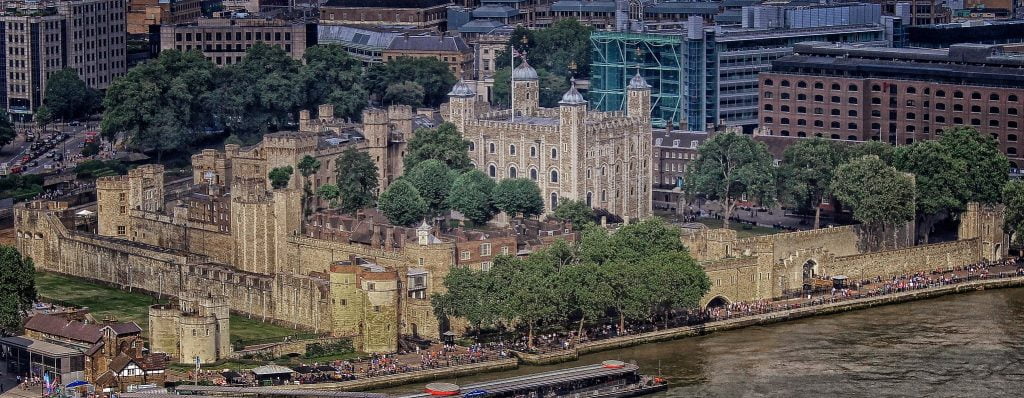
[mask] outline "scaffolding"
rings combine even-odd
[[[591,36],[593,52],[591,71],[591,84],[589,92],[591,103],[596,109],[603,111],[619,111],[625,109],[625,89],[633,75],[639,72],[651,86],[651,111],[652,124],[658,127],[664,127],[669,121],[676,125],[685,121],[681,100],[684,84],[682,59],[683,55],[683,39],[681,35],[657,35],[621,32],[594,32]]]

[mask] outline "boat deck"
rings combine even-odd
[[[616,376],[638,372],[638,365],[625,363],[623,367],[610,368],[601,364],[597,364],[552,371],[492,381],[466,385],[461,387],[462,394],[470,395],[477,391],[484,391],[488,394],[498,394],[511,391],[537,388],[606,376]],[[400,397],[404,398],[426,398],[433,397],[429,392]]]

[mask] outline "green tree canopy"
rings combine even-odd
[[[690,166],[687,187],[691,193],[704,195],[707,199],[720,201],[723,208],[724,227],[728,228],[731,216],[737,202],[745,196],[748,200],[755,201],[763,205],[768,205],[774,200],[775,194],[774,184],[775,180],[773,163],[765,145],[747,136],[733,133],[719,134],[704,142],[699,149],[698,159],[692,162]]]
[[[197,133],[212,120],[213,114],[208,102],[202,100],[214,87],[214,65],[198,52],[183,52],[174,50],[160,52],[159,57],[130,69],[127,74],[115,80],[108,89],[103,101],[104,109],[101,132],[111,142],[121,133],[130,149],[156,151],[158,163],[165,151],[190,144],[197,138]]]
[[[367,105],[369,94],[363,83],[364,77],[362,63],[348,54],[342,47],[336,44],[320,44],[307,49],[304,55],[305,63],[302,67],[299,79],[302,83],[303,102],[302,109],[315,109],[322,104],[334,104],[334,116],[341,117],[358,118],[363,108]]]
[[[878,157],[883,163],[891,165],[892,163],[893,157],[895,150],[894,146],[885,142],[875,141],[869,141],[860,144],[854,145],[848,148],[847,153],[847,159],[857,159],[867,155],[873,155]]]
[[[318,197],[328,202],[330,207],[335,208],[339,206],[338,200],[340,196],[340,191],[336,185],[332,184],[326,184],[322,185],[318,188],[316,193]]]
[[[539,72],[543,70],[564,79],[571,77],[589,79],[592,53],[590,35],[595,28],[582,24],[574,19],[563,19],[556,22],[549,27],[532,31],[524,27],[517,27],[510,37],[509,45],[514,46],[518,51],[526,53],[528,62]],[[510,66],[509,48],[507,45],[505,50],[496,55],[496,68],[505,68]],[[575,69],[570,68],[574,65]]]
[[[66,68],[52,74],[47,78],[43,104],[51,111],[54,117],[67,121],[87,116],[99,109],[101,97],[98,91],[87,86],[85,82],[80,78],[74,69]]]
[[[833,178],[832,188],[836,197],[844,203],[852,207],[853,218],[875,231],[881,231],[887,224],[896,228],[896,224],[914,219],[915,211],[915,189],[912,177],[889,166],[876,156],[867,155],[844,164],[837,169]]]
[[[914,174],[917,219],[919,224],[918,232],[923,235],[925,244],[929,239],[930,233],[935,223],[948,215],[957,214],[963,210],[966,204],[963,199],[971,195],[966,191],[968,184],[966,177],[966,166],[962,161],[953,158],[948,147],[936,141],[920,141],[911,145],[898,148],[895,152],[893,159],[894,165],[897,169]]]
[[[425,89],[416,82],[406,81],[390,84],[386,90],[383,97],[382,102],[389,105],[396,104],[408,105],[414,107],[418,107],[422,106],[425,95]]]
[[[543,107],[558,107],[558,104],[562,97],[569,88],[569,81],[566,77],[554,74],[542,69],[538,70],[539,84],[539,105]],[[511,90],[510,86],[511,72],[511,68],[500,68],[495,74],[494,79],[494,85],[492,88],[492,102],[501,107],[509,107],[511,102]]]
[[[400,57],[385,63],[375,64],[367,68],[366,79],[370,91],[374,93],[385,93],[390,85],[397,82],[410,81],[414,82],[424,89],[424,104],[431,107],[435,107],[447,101],[447,94],[457,80],[449,68],[448,64],[438,59],[427,57]]]
[[[312,181],[311,177],[317,173],[321,166],[321,162],[317,159],[309,155],[305,155],[298,163],[297,168],[302,176],[304,181],[303,186],[303,213],[306,218],[312,214],[311,204],[315,195],[312,186]]]
[[[404,166],[406,170],[411,170],[420,162],[431,159],[438,160],[446,164],[452,170],[465,170],[470,168],[471,162],[468,155],[469,141],[465,140],[452,123],[443,123],[436,128],[432,129],[418,129],[408,144],[408,152],[404,159]]]
[[[593,211],[583,200],[576,200],[566,199],[560,201],[554,212],[554,216],[558,219],[571,222],[574,230],[581,230],[586,226],[593,223],[594,217]]]
[[[497,184],[478,169],[471,169],[458,176],[453,182],[452,187],[447,199],[449,207],[461,213],[476,225],[483,225],[492,219],[497,211],[492,202],[492,193]]]
[[[46,131],[46,130],[50,123],[52,123],[55,117],[54,113],[47,105],[41,105],[36,111],[33,116],[33,118],[37,125],[41,130]]]
[[[376,191],[378,187],[377,168],[373,161],[367,153],[350,147],[336,160],[337,185],[341,204],[340,209],[346,213],[354,214],[359,210],[373,205]]]
[[[16,133],[11,123],[9,116],[6,111],[0,110],[0,149],[14,141],[16,137]]]
[[[1003,202],[1006,206],[1005,221],[1007,232],[1009,232],[1013,242],[1017,244],[1024,243],[1024,181],[1020,180],[1012,180],[1006,184],[1003,190]]]
[[[805,140],[799,140],[784,151],[781,173],[780,195],[791,201],[804,209],[815,209],[814,228],[818,229],[820,225],[820,205],[823,199],[831,195],[831,183],[833,174],[836,168],[845,161],[844,148],[833,141],[817,138]]]
[[[274,167],[268,174],[271,184],[274,189],[278,189],[287,188],[289,182],[293,173],[293,169],[292,166],[285,166],[281,167]]]
[[[281,48],[263,43],[257,43],[247,50],[241,62],[221,68],[217,72],[218,89],[208,94],[207,101],[220,117],[219,119],[231,132],[240,136],[258,136],[286,125],[293,119],[303,102],[303,87],[299,74],[301,63],[293,59]]]
[[[391,184],[380,196],[378,202],[378,206],[382,213],[389,218],[391,224],[407,226],[423,220],[428,213],[428,204],[421,196],[419,191],[406,179],[402,178]]]
[[[544,210],[544,203],[542,198],[540,189],[534,181],[524,178],[519,178],[515,179],[505,179],[500,181],[493,190],[492,199],[494,205],[498,210],[503,211],[510,217],[514,217],[520,215],[524,217],[529,217],[542,214]]]
[[[953,159],[962,162],[966,168],[965,178],[967,184],[965,202],[977,202],[985,204],[998,203],[1002,197],[1002,190],[1008,180],[1009,162],[1005,155],[1001,153],[995,140],[986,134],[981,133],[970,127],[956,127],[943,132],[940,143],[948,148]]]
[[[37,297],[35,282],[35,269],[32,260],[21,255],[16,248],[9,246],[0,246],[0,331],[5,335],[15,335],[21,331],[22,319],[33,304]]]
[[[446,164],[436,159],[429,159],[419,163],[407,172],[404,178],[416,189],[427,205],[427,214],[433,217],[443,215],[449,208],[447,200],[455,178]]]

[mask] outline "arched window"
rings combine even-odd
[[[553,183],[557,183],[558,181],[558,171],[553,169],[550,173],[550,182]]]
[[[992,127],[999,127],[1000,123],[999,124],[999,120],[995,119],[991,119],[990,121],[989,119],[989,126]]]
[[[789,136],[790,134],[791,133],[787,130],[783,130],[779,133],[783,136]]]
[[[802,81],[798,81],[797,86],[799,88],[805,88],[807,87],[807,83],[806,82],[801,80]]]
[[[555,209],[558,205],[558,198],[557,193],[553,192],[552,192],[550,196],[550,207],[551,209]]]
[[[1013,94],[1009,94],[1011,95],[1008,95],[1008,99],[1006,99],[1010,102],[1017,102],[1018,100],[1018,96]]]
[[[509,154],[513,156],[516,155],[517,150],[515,145],[510,145],[509,148]]]
[[[830,128],[836,128],[836,129],[840,128],[840,122],[836,121],[834,121],[830,123]]]
[[[834,103],[840,103],[841,101],[840,97],[838,96],[832,96],[831,98],[831,102]]]
[[[839,90],[841,89],[839,84],[837,83],[832,83],[831,85],[831,89],[834,90]]]
[[[601,192],[600,199],[603,203],[604,202],[607,200],[607,194],[606,190],[602,190]]]
[[[763,84],[767,86],[772,86],[774,83],[772,79],[765,79]]]
[[[1008,147],[1007,150],[1007,154],[1010,155],[1016,155],[1017,153],[1017,149],[1014,147]]]
[[[855,97],[849,97],[848,99],[848,103],[851,104],[858,104],[858,99]]]
[[[854,84],[850,84],[849,86],[848,84],[848,91],[849,91],[853,92],[858,91],[858,86]]]
[[[517,168],[514,166],[510,166],[509,169],[508,174],[508,178],[513,178],[511,179],[517,178]]]
[[[784,92],[780,94],[780,98],[783,99],[790,99],[791,97],[789,93],[786,93]]]
[[[881,116],[881,112],[878,110],[872,110],[871,112],[871,116],[874,117],[879,117]]]
[[[557,148],[551,148],[551,159],[557,159]]]
[[[824,125],[823,121],[821,120],[815,120],[813,124],[814,124],[815,127],[823,127]]]
[[[876,84],[871,86],[871,91],[876,92],[880,92],[881,90],[881,86]]]
[[[470,151],[474,151],[475,149],[475,144],[473,141],[469,141],[468,144],[468,150]]]
[[[537,147],[535,146],[531,146],[530,149],[530,157],[532,158],[536,158],[537,156]]]
[[[586,197],[586,203],[588,207],[592,207],[592,192],[587,192]]]
[[[807,124],[806,120],[804,119],[797,119],[797,125],[800,126],[806,126]]]
[[[994,93],[990,94],[990,100],[993,101],[998,101],[1000,98],[998,94]]]
[[[802,101],[806,101],[807,97],[806,94],[798,94],[797,96],[797,100]]]
[[[964,98],[964,96],[963,92],[959,91],[955,91],[953,95],[954,98]]]
[[[767,111],[772,111],[773,109],[773,108],[772,104],[765,104],[763,107],[764,110]]]
[[[871,98],[871,103],[875,105],[877,105],[881,104],[881,99],[876,97],[877,98]]]
[[[856,123],[848,123],[848,129],[851,130],[856,130],[858,127]]]
[[[831,109],[830,112],[831,115],[834,116],[840,116],[841,112],[840,109]]]
[[[1016,142],[1018,139],[1016,134],[1008,134],[1007,139],[1010,142]]]
[[[909,94],[914,94],[917,92],[916,88],[912,86],[908,86],[906,89],[906,93]]]
[[[789,125],[790,123],[790,122],[789,118],[781,118],[780,120],[780,124],[785,125]]]
[[[915,120],[916,118],[916,114],[912,112],[908,112],[906,115],[906,119],[909,120]]]
[[[990,107],[989,112],[989,113],[993,114],[997,114],[1001,113],[1001,112],[999,107],[992,106],[994,107]]]
[[[981,107],[977,105],[972,105],[971,108],[971,112],[974,113],[980,113],[981,111]]]
[[[853,141],[857,141],[857,137],[853,135],[849,135],[847,138],[847,140]]]
[[[807,112],[807,108],[803,106],[799,106],[798,108],[797,106],[797,113],[806,114]]]
[[[946,104],[942,103],[936,103],[935,105],[935,109],[938,110],[945,110],[946,108]]]
[[[916,131],[916,127],[913,125],[910,125],[906,126],[906,131],[909,133],[913,133]]]
[[[855,110],[849,110],[848,112],[848,116],[851,117],[856,117],[858,116],[858,112]]]
[[[972,92],[971,97],[973,99],[981,99],[982,97],[980,93],[978,92]]]
[[[781,105],[780,108],[780,112],[790,112],[790,107],[787,105]]]
[[[773,93],[771,92],[764,92],[764,98],[769,99],[773,98]]]
[[[815,107],[814,110],[814,114],[819,115],[824,114],[823,108],[817,107]]]
[[[538,173],[537,169],[533,168],[531,168],[529,172],[530,178],[535,181],[538,179]]]
[[[835,139],[836,140],[840,139],[840,135],[836,134],[832,134],[830,137],[831,139]]]
[[[764,123],[773,123],[773,118],[771,117],[763,117]]]
[[[940,115],[936,115],[938,116],[935,116],[935,122],[938,123],[945,123],[945,117]]]
[[[972,118],[971,121],[971,125],[976,126],[980,126],[981,124],[981,120],[977,118]]]
[[[880,129],[880,124],[878,123],[871,123],[870,128],[873,131],[879,131]]]
[[[821,95],[815,95],[814,97],[814,101],[817,102],[823,102],[823,96]]]
[[[488,145],[489,153],[493,154],[496,152],[496,148],[494,143],[489,143]]]
[[[1007,114],[1012,115],[1017,115],[1018,113],[1018,112],[1017,108],[1008,108],[1007,110]]]
[[[1008,121],[1007,123],[1007,127],[1009,128],[1016,129],[1018,128],[1018,122],[1016,121]]]
[[[799,132],[798,132],[797,136],[800,137],[806,137],[806,133],[802,131],[801,131]]]
[[[944,98],[946,95],[947,94],[943,91],[945,90],[938,90],[935,92],[935,96],[937,97]]]
[[[790,87],[791,85],[789,81],[787,80],[782,80],[781,82],[781,86],[784,87]]]
[[[823,89],[824,87],[823,83],[821,82],[815,82],[814,84],[814,88],[817,89]]]
[[[488,172],[489,176],[493,178],[496,177],[496,166],[493,164],[492,164],[488,166]]]
[[[960,125],[964,124],[964,119],[960,117],[954,117],[953,122],[955,124]]]
[[[964,109],[962,104],[954,104],[953,110],[958,112],[962,112]]]

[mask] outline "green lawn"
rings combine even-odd
[[[130,292],[53,273],[37,273],[36,284],[40,296],[61,303],[83,307],[88,307],[97,319],[112,317],[120,321],[134,321],[145,330],[148,326],[148,306],[157,303],[157,298],[141,293]],[[230,325],[232,341],[266,341],[305,334],[303,331],[246,318],[242,316],[232,315]]]

